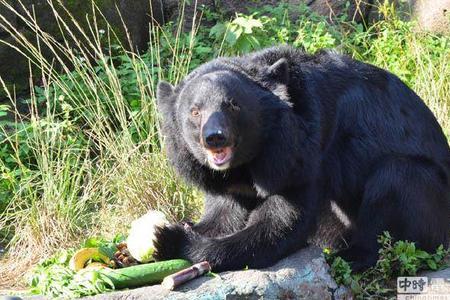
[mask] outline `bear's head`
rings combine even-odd
[[[166,149],[170,160],[181,175],[200,186],[207,188],[220,185],[232,171],[243,165],[249,171],[254,186],[261,196],[281,189],[289,183],[295,167],[301,159],[300,145],[305,135],[301,122],[294,112],[287,96],[288,64],[285,59],[281,59],[270,65],[251,65],[248,69],[232,61],[218,59],[196,69],[175,87],[168,83],[161,81],[158,85],[157,93],[158,109],[163,118],[162,127],[166,140]],[[230,170],[222,175],[217,171]]]
[[[224,170],[241,165],[251,160],[257,155],[264,132],[262,119],[263,113],[263,107],[259,103],[268,93],[244,75],[228,70],[221,70],[202,75],[187,81],[177,93],[173,87],[167,83],[160,83],[158,87],[158,96],[159,108],[167,122],[169,118],[179,130],[178,134],[183,138],[191,154],[202,164],[215,170]],[[172,113],[172,117],[168,116]]]

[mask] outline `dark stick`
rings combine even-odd
[[[202,275],[208,272],[212,269],[211,268],[208,262],[204,261],[196,264],[190,267],[173,274],[165,277],[161,283],[162,287],[168,290],[172,290],[178,286],[186,282]]]

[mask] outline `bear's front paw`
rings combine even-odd
[[[176,224],[173,224],[162,227],[158,227],[155,232],[155,238],[154,242],[155,250],[153,257],[158,261],[180,258],[186,258],[184,254],[190,243],[189,234],[188,230],[182,225]]]
[[[378,257],[377,253],[374,251],[363,250],[363,249],[356,247],[351,247],[346,249],[340,250],[336,255],[340,257],[349,263],[351,267],[353,272],[358,273],[362,272],[375,265]]]

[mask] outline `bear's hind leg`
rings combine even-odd
[[[448,245],[448,233],[450,229],[450,190],[448,176],[443,168],[426,158],[422,157],[396,157],[384,161],[369,178],[365,186],[363,198],[350,243],[350,248],[341,251],[338,255],[351,262],[354,271],[361,271],[375,264],[378,258],[379,245],[376,238],[386,230],[397,240],[406,240],[415,242],[417,247],[428,251],[432,251],[441,244]]]

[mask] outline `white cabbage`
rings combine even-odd
[[[147,213],[141,217],[137,219],[132,222],[130,232],[126,242],[127,242],[127,247],[133,257],[140,262],[145,263],[151,261],[153,258],[154,248],[153,241],[155,238],[155,231],[157,226],[162,227],[169,223],[165,216],[162,212],[152,210]]]

